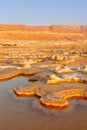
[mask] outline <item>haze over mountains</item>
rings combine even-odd
[[[19,25],[12,25],[0,24],[0,39],[4,39],[19,40],[37,40],[44,41],[42,40],[48,41],[52,41],[67,40],[83,40],[87,39],[87,26],[79,25],[59,25],[43,26],[35,26]]]

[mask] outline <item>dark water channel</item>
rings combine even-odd
[[[0,130],[86,130],[87,128],[87,102],[85,101],[81,101],[81,102],[75,105],[75,102],[76,101],[71,101],[75,106],[72,108],[65,110],[49,110],[40,106],[39,101],[36,97],[22,98],[18,97],[17,98],[13,92],[13,88],[19,86],[28,84],[28,82],[27,78],[23,77],[17,77],[6,81],[0,82]]]

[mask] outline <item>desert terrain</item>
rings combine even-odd
[[[0,80],[5,80],[14,77],[18,75],[27,75],[29,76],[29,80],[31,83],[28,89],[25,85],[24,89],[20,90],[14,89],[13,91],[18,95],[27,95],[28,93],[28,96],[34,94],[38,95],[38,92],[42,87],[47,89],[45,90],[42,89],[40,93],[45,93],[45,91],[47,91],[46,95],[47,94],[51,93],[50,98],[44,99],[44,94],[42,94],[41,103],[45,104],[48,106],[57,106],[61,107],[63,106],[67,106],[68,103],[63,104],[61,105],[62,100],[57,102],[57,90],[59,93],[59,85],[62,84],[66,83],[66,85],[62,85],[61,90],[62,92],[63,87],[70,83],[75,86],[75,82],[76,84],[76,89],[78,89],[74,94],[75,88],[70,87],[70,88],[65,87],[65,89],[62,95],[66,95],[66,89],[71,89],[67,96],[63,97],[65,99],[69,98],[67,97],[74,98],[72,97],[81,98],[87,98],[84,93],[87,90],[83,86],[84,90],[79,90],[80,83],[84,85],[86,88],[87,79],[86,81],[87,75],[86,76],[87,70],[87,26],[79,26],[81,25],[73,26],[75,25],[70,26],[66,25],[66,26],[62,25],[42,26],[37,26],[13,25],[0,25],[0,69],[1,67],[0,74]],[[53,104],[49,103],[52,101],[50,101],[53,96],[52,103]],[[44,100],[48,100],[46,104]],[[54,84],[54,89],[52,89]],[[80,93],[84,91],[82,94]],[[29,92],[31,93],[33,94],[29,94]],[[51,95],[56,95],[54,96]],[[77,85],[78,82],[78,86]]]
[[[1,24],[0,27],[0,83],[4,82],[11,81],[15,78],[19,77],[21,80],[21,76],[26,79],[27,79],[27,83],[25,84],[22,83],[21,86],[16,86],[13,82],[12,86],[13,85],[11,93],[15,98],[17,100],[21,100],[25,98],[31,99],[33,96],[34,100],[35,101],[31,101],[31,105],[33,110],[36,110],[41,111],[48,115],[54,115],[58,116],[61,110],[62,114],[63,113],[67,111],[72,112],[72,108],[75,109],[77,103],[78,105],[78,102],[81,106],[85,106],[87,109],[87,52],[87,26],[77,25],[62,25],[42,26],[38,26],[16,25],[5,25]],[[74,104],[71,100],[75,100]],[[15,100],[15,104],[18,103]],[[21,81],[16,81],[19,82]]]

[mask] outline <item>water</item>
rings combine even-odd
[[[76,106],[76,101],[71,101],[71,104],[74,104],[74,107],[69,108],[65,110],[50,110],[40,105],[38,98],[34,97],[22,98],[18,97],[17,98],[13,92],[13,89],[14,87],[23,86],[29,83],[27,78],[23,77],[17,77],[6,81],[0,82],[0,130],[86,130],[87,128],[87,102],[85,101],[78,101],[78,103]]]

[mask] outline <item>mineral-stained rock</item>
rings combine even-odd
[[[25,61],[27,60],[24,61],[24,68],[26,65],[26,67],[36,63],[38,63],[32,59],[28,59],[30,60]]]
[[[31,66],[29,62],[27,61],[25,61],[23,65],[24,68],[30,68]]]
[[[55,72],[58,73],[65,73],[72,72],[72,71],[69,67],[65,66],[61,67],[59,67],[55,68]]]
[[[18,75],[22,73],[22,70],[20,69],[10,68],[6,68],[8,69],[2,69],[4,70],[0,71],[0,80],[3,80],[11,78]]]
[[[87,98],[87,89],[78,88],[80,89],[76,88],[74,89],[70,88],[72,89],[57,91],[59,92],[49,93],[48,93],[44,95],[40,98],[41,103],[42,103],[48,106],[58,107],[62,107],[60,108],[68,106],[69,104],[68,100],[74,98],[83,98],[81,99]]]
[[[32,109],[41,111],[43,113],[47,115],[47,116],[50,115],[54,116],[55,117],[62,117],[60,116],[64,117],[64,115],[69,113],[73,111],[75,106],[77,105],[77,101],[75,100],[71,103],[70,103],[69,107],[64,108],[66,109],[62,108],[59,109],[55,107],[50,107],[49,105],[49,107],[45,105],[41,105],[43,104],[38,101],[40,100],[35,100],[37,99],[33,100],[32,105]],[[86,104],[86,103],[85,102],[85,104]],[[62,110],[62,111],[61,112],[61,110]]]
[[[38,73],[42,71],[40,68],[36,67],[33,67],[29,68],[23,68],[22,70],[22,74],[26,75],[30,75]]]
[[[11,78],[18,75],[22,75],[22,74],[31,76],[30,80],[31,79],[35,80],[36,77],[37,82],[31,82],[27,85],[24,87],[16,88],[14,89],[14,93],[19,96],[28,96],[35,95],[40,97],[40,102],[45,105],[48,106],[57,107],[61,107],[59,108],[65,107],[69,105],[68,99],[75,98],[83,98],[81,99],[87,98],[87,84],[86,73],[81,72],[77,72],[77,69],[76,72],[65,74],[60,74],[56,76],[57,75],[53,74],[54,72],[54,70],[47,68],[43,68],[43,69],[38,67],[34,67],[28,68],[20,67],[22,68],[5,68],[1,69],[0,74],[0,80]],[[83,70],[85,68],[84,66]],[[49,80],[47,79],[50,78]],[[66,84],[65,86],[63,85]],[[79,84],[80,86],[77,85]],[[73,81],[73,85],[72,83]],[[74,84],[74,88],[73,86]]]
[[[35,95],[36,91],[38,88],[37,84],[34,88],[34,85],[33,88],[30,84],[29,86],[25,86],[24,88],[15,88],[14,91],[16,94],[16,95],[23,96],[28,96]]]
[[[47,84],[54,84],[62,82],[64,82],[64,79],[56,76],[57,75],[51,75],[49,81],[48,79]]]
[[[36,75],[31,76],[29,77],[29,81],[36,81],[44,79],[43,78],[43,77]]]
[[[73,85],[75,86],[73,86],[69,84],[70,86],[67,87],[67,88],[60,85],[56,86],[58,85],[53,86],[49,86],[41,82],[35,82],[37,83],[32,83],[28,85],[27,85],[23,88],[15,88],[14,91],[16,95],[21,96],[27,96],[36,95],[40,97],[41,97],[40,100],[41,103],[47,106],[57,107],[61,107],[60,108],[68,106],[69,104],[68,100],[74,98],[78,99],[79,98],[83,99],[86,98],[87,98],[87,90],[86,85],[82,86],[84,85],[80,83],[80,86],[79,86],[76,84],[74,83]]]
[[[74,76],[73,75],[71,76],[65,75],[67,76],[62,76],[61,78],[55,75],[51,75],[49,81],[48,79],[47,84],[55,84],[63,82],[80,82],[87,83],[87,80],[86,79],[82,79]]]
[[[83,72],[87,72],[87,66],[86,64],[83,68]]]
[[[57,55],[56,58],[56,60],[61,61],[63,61],[65,58],[66,57]]]
[[[45,85],[43,83],[39,82],[34,82],[36,83],[31,83],[22,88],[15,88],[14,90],[15,94],[21,96],[25,96],[36,95],[36,92],[40,87],[44,86],[45,88]]]
[[[35,74],[42,71],[40,70],[42,69],[35,67],[31,67],[33,68],[13,68],[1,69],[0,74],[0,80],[3,80],[11,78],[18,75],[30,75]]]
[[[61,84],[56,85],[58,84],[48,85],[43,85],[37,89],[36,94],[37,95],[41,97],[42,96],[48,93],[58,92],[59,91],[68,89],[73,88],[73,89],[78,88],[86,88],[86,84],[85,83],[83,87],[83,83],[77,83],[79,84],[75,83],[71,84],[73,83],[59,83]],[[80,86],[79,87],[79,85],[80,85]]]
[[[20,68],[22,67],[16,66],[4,65],[0,65],[0,70],[7,69],[7,68],[11,68],[16,69],[14,68],[18,69],[22,69]]]
[[[38,81],[47,80],[45,79],[49,78],[49,76],[53,73],[46,69],[43,71],[30,76],[29,79],[29,81]]]
[[[83,65],[85,66],[80,66],[78,69],[78,71],[87,72],[87,65]]]

